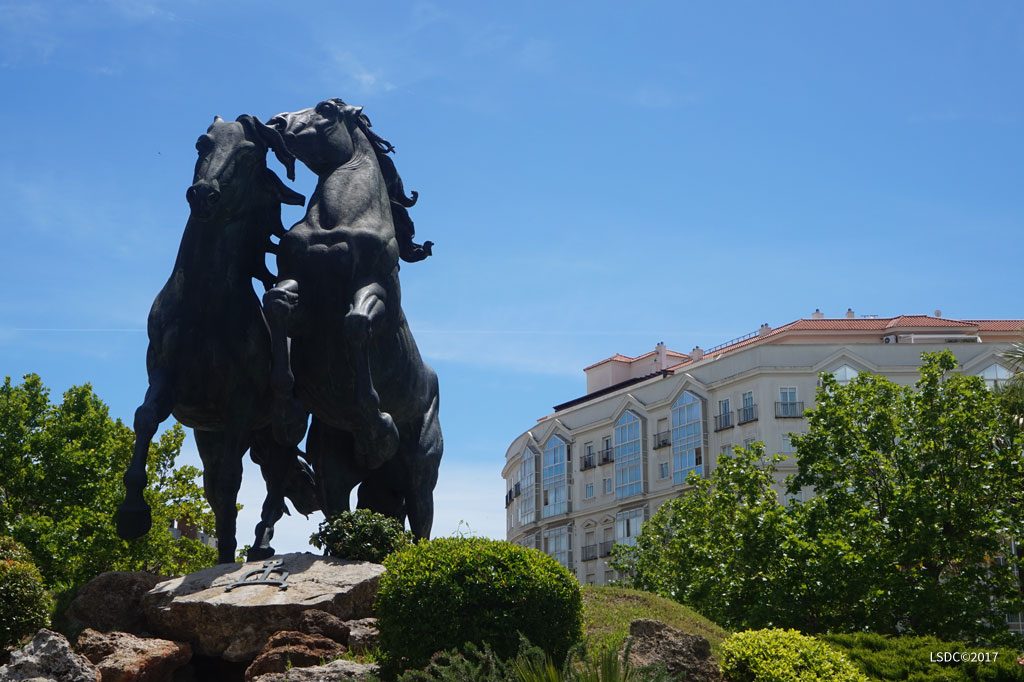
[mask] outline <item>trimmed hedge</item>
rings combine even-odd
[[[49,625],[53,602],[51,597],[44,586],[43,579],[38,569],[31,563],[0,558],[0,648],[11,646],[40,629]]]
[[[803,635],[796,630],[766,629],[739,632],[726,639],[721,646],[721,666],[724,677],[730,682],[814,682],[827,680],[831,682],[867,682],[867,678],[840,652],[815,638]]]
[[[455,537],[421,542],[389,556],[383,563],[387,569],[381,579],[376,606],[383,649],[388,668],[395,670],[424,667],[435,652],[464,648],[467,643],[490,646],[501,659],[515,657],[520,641],[516,632],[544,650],[555,662],[564,660],[569,650],[582,636],[582,600],[580,586],[573,575],[552,558],[539,551],[492,539]]]
[[[310,537],[311,544],[317,548],[324,550],[326,555],[346,559],[366,561],[380,563],[390,554],[411,544],[413,537],[396,519],[365,509],[358,509],[352,512],[346,511],[322,522],[319,527],[318,532]]]
[[[0,561],[6,560],[30,563],[34,563],[31,553],[20,543],[10,536],[4,536],[0,535]]]

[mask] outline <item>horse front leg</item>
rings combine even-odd
[[[288,332],[299,304],[299,286],[297,281],[288,279],[280,282],[263,295],[264,314],[270,330],[272,355],[271,384],[274,398],[272,427],[275,440],[284,445],[297,446],[305,435],[307,414],[298,404],[294,396],[294,377],[290,364],[290,340]]]
[[[173,408],[174,401],[167,373],[162,371],[150,371],[149,384],[143,404],[136,410],[134,421],[135,439],[133,455],[129,466],[123,478],[126,490],[125,500],[120,506],[116,514],[116,521],[118,536],[125,540],[136,539],[146,534],[152,526],[151,510],[142,495],[147,483],[146,468],[150,444],[160,424],[169,417]]]
[[[378,283],[374,282],[357,289],[352,306],[344,320],[346,338],[351,348],[350,355],[355,383],[355,404],[363,420],[364,428],[356,430],[356,456],[362,465],[369,469],[376,469],[394,456],[399,446],[399,433],[391,415],[380,410],[380,400],[372,379],[369,350],[374,335],[383,325],[387,313],[385,289]]]

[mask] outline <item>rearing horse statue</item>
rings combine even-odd
[[[348,509],[351,490],[362,481],[359,504],[408,522],[416,537],[429,538],[433,515],[433,492],[443,448],[438,416],[438,385],[436,375],[422,360],[401,307],[399,258],[412,262],[429,256],[431,243],[414,244],[412,223],[406,210],[416,199],[405,197],[400,177],[387,154],[394,148],[372,131],[362,109],[333,98],[310,108],[273,117],[268,123],[282,134],[287,149],[319,177],[304,217],[281,238],[277,260],[280,281],[263,298],[271,333],[274,357],[273,380],[279,438],[296,442],[300,435],[284,433],[293,394],[313,416],[306,449],[315,472],[325,515]]]

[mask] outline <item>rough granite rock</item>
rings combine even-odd
[[[169,682],[175,670],[188,663],[192,655],[191,648],[188,644],[153,638],[141,638],[125,632],[102,633],[91,629],[87,629],[80,634],[76,648],[100,669],[103,682]]]
[[[377,619],[372,617],[349,621],[345,624],[349,629],[349,633],[347,645],[349,649],[355,653],[362,653],[373,649],[377,647],[379,643],[380,635],[377,625]]]
[[[75,653],[66,639],[58,633],[43,628],[34,637],[31,642],[21,649],[12,652],[10,662],[6,665],[0,668],[0,679],[4,682],[100,682],[100,671],[84,656]]]
[[[73,626],[96,629],[103,632],[118,631],[144,635],[145,622],[140,605],[141,597],[167,578],[143,571],[128,572],[112,572],[102,573],[82,587],[66,612]]]
[[[366,680],[370,675],[376,675],[380,670],[374,665],[364,664],[344,659],[338,659],[324,665],[302,668],[293,668],[284,673],[268,673],[255,678],[250,682],[333,682]]]
[[[312,609],[324,611],[342,620],[359,619],[370,615],[384,567],[377,564],[349,561],[303,553],[292,553],[273,558],[283,561],[282,569],[289,572],[286,590],[274,585],[243,585],[227,591],[227,587],[253,571],[258,573],[263,563],[224,564],[161,583],[143,597],[142,603],[149,629],[156,635],[174,640],[192,642],[195,654],[219,657],[234,662],[247,662],[255,658],[271,634],[283,630],[298,630],[304,613]]]
[[[327,612],[316,609],[312,609],[302,614],[299,625],[298,630],[305,633],[325,637],[341,644],[348,644],[350,632],[349,626],[343,621]]]
[[[632,642],[629,659],[632,666],[643,667],[660,664],[665,666],[673,679],[684,679],[690,682],[720,682],[722,678],[719,666],[711,657],[711,647],[707,639],[701,636],[688,634],[658,621],[644,619],[631,621],[630,630],[630,638]]]
[[[343,655],[346,651],[346,647],[326,637],[294,631],[282,631],[271,636],[264,648],[245,672],[245,679],[249,681],[261,675],[274,672],[284,673],[290,669],[301,668],[319,665]]]

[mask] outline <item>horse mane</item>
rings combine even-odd
[[[384,180],[392,207],[392,217],[402,259],[408,262],[415,262],[430,256],[433,243],[428,241],[421,245],[414,242],[415,230],[414,224],[407,210],[416,204],[419,194],[414,190],[409,197],[405,195],[404,184],[390,155],[396,151],[394,145],[374,131],[370,119],[360,111],[356,117],[356,125],[366,138],[374,151]],[[333,98],[332,100],[343,108],[349,105],[339,98]]]

